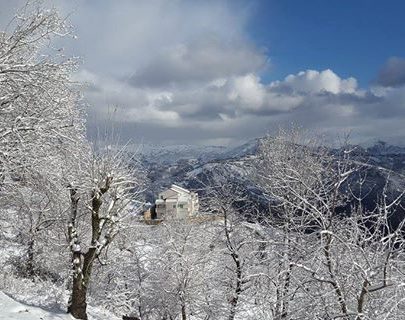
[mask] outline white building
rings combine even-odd
[[[155,203],[156,205],[156,219],[168,219],[172,218],[177,219],[183,219],[190,216],[195,215],[199,208],[198,196],[196,192],[191,192],[188,190],[183,188],[176,185],[171,185],[171,187],[163,192],[159,193],[158,198]]]

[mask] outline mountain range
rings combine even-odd
[[[262,211],[269,208],[269,200],[253,179],[252,161],[257,155],[261,137],[235,147],[214,147],[188,146],[184,145],[178,146],[144,146],[137,149],[138,158],[145,169],[149,183],[146,201],[153,202],[156,194],[172,184],[176,184],[199,193],[201,199],[205,197],[207,188],[229,182],[241,190],[245,190],[247,198]],[[367,180],[363,187],[367,192],[362,204],[371,211],[380,199],[384,188],[390,199],[394,199],[405,190],[405,147],[394,146],[380,141],[370,147],[353,146],[352,159],[365,165],[363,170],[367,170]],[[405,200],[396,210],[394,221],[400,219],[405,215]],[[337,150],[330,149],[331,154]]]

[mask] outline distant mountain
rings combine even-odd
[[[245,173],[238,169],[237,162],[244,162],[244,158],[253,155],[257,153],[257,139],[236,147],[198,146],[179,145],[173,146],[145,145],[136,147],[137,160],[139,159],[144,167],[150,181],[150,185],[148,189],[147,200],[152,201],[154,197],[158,192],[174,183],[192,189],[199,189],[201,194],[202,182],[210,180],[210,183],[218,182],[223,177],[242,177]]]
[[[169,165],[175,163],[180,160],[194,160],[209,161],[218,158],[228,148],[221,146],[209,146],[187,145],[167,145],[145,144],[140,145],[131,145],[129,149],[136,153],[147,162],[152,163],[158,163],[164,165]]]
[[[197,191],[201,197],[204,197],[207,186],[218,186],[230,181],[237,188],[246,191],[246,198],[256,205],[259,210],[266,211],[269,207],[269,200],[255,183],[251,164],[258,151],[260,139],[255,139],[235,147],[168,146],[148,146],[138,150],[150,181],[149,192],[147,196],[147,201],[153,201],[155,196],[158,192],[174,183],[189,189]],[[370,148],[354,147],[353,160],[366,164],[361,174],[367,175],[367,180],[363,187],[363,192],[367,193],[363,205],[371,210],[381,198],[382,191],[385,187],[391,200],[405,190],[405,148],[393,146],[380,142]],[[405,210],[398,206],[396,221],[405,215]],[[356,180],[356,175],[351,178]]]
[[[373,165],[382,167],[391,170],[396,173],[405,174],[405,147],[392,146],[383,142],[379,142],[373,146],[366,149],[366,156],[367,156],[364,160]]]
[[[229,147],[224,149],[222,153],[218,155],[217,159],[225,160],[228,159],[238,159],[243,158],[257,154],[261,138],[257,138],[235,147]]]
[[[370,147],[366,149],[369,154],[372,155],[376,156],[381,155],[405,155],[405,147],[395,146],[394,146],[382,141],[378,141],[377,143]]]

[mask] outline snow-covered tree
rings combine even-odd
[[[4,30],[0,31],[0,202],[2,208],[0,218],[17,234],[26,247],[27,253],[24,262],[28,273],[32,276],[37,273],[35,269],[40,267],[37,263],[52,265],[50,256],[44,258],[45,252],[56,252],[47,247],[47,241],[52,239],[52,243],[60,245],[63,238],[59,228],[69,199],[64,195],[66,188],[63,171],[66,153],[74,154],[77,148],[86,144],[84,137],[84,120],[79,100],[80,94],[77,85],[71,81],[72,72],[76,69],[76,60],[63,56],[63,48],[54,48],[55,39],[59,39],[70,35],[70,29],[65,20],[55,9],[48,10],[41,6],[41,1],[28,1],[17,13]],[[42,259],[36,259],[36,253],[43,252]]]
[[[17,13],[4,31],[0,32],[0,172],[3,178],[22,179],[26,170],[40,166],[43,160],[57,152],[57,148],[63,148],[63,142],[76,137],[77,131],[81,131],[84,123],[78,104],[79,92],[71,80],[72,73],[76,68],[76,60],[63,56],[63,48],[54,48],[55,38],[70,36],[70,29],[66,22],[55,9],[45,10],[37,1],[29,2],[21,9]]]
[[[402,252],[404,244],[403,223],[393,228],[388,221],[403,194],[389,203],[384,191],[381,201],[375,204],[375,210],[366,210],[362,205],[362,195],[355,192],[360,189],[363,180],[361,166],[350,158],[351,148],[341,148],[332,152],[319,144],[313,136],[308,140],[300,130],[288,133],[282,132],[279,136],[265,138],[262,143],[256,165],[257,179],[271,201],[273,214],[269,219],[269,223],[276,228],[281,239],[277,256],[280,261],[277,282],[274,319],[288,319],[305,315],[304,318],[376,319],[384,316],[388,319],[396,319],[401,313],[403,302],[403,282],[401,278],[404,266]],[[395,294],[395,299],[384,298],[388,294]]]
[[[73,265],[72,292],[69,310],[76,318],[86,319],[86,295],[93,264],[107,248],[119,231],[121,222],[133,208],[131,200],[135,198],[138,190],[137,176],[124,158],[123,153],[110,150],[92,151],[84,133],[84,116],[81,108],[79,86],[70,80],[76,68],[76,60],[63,56],[63,48],[55,47],[55,38],[70,36],[70,27],[55,9],[45,9],[40,1],[33,1],[26,4],[8,25],[7,29],[0,33],[0,153],[1,197],[9,207],[18,208],[16,219],[19,229],[27,240],[27,266],[31,274],[33,270],[35,244],[41,241],[44,246],[44,234],[49,231],[56,239],[55,244],[59,246],[64,237],[68,241]],[[65,223],[65,233],[60,227]]]
[[[130,217],[131,213],[136,214],[139,206],[137,202],[143,181],[138,170],[127,161],[124,150],[117,151],[108,147],[97,152],[95,151],[82,158],[80,175],[68,186],[70,197],[70,216],[68,226],[68,236],[73,266],[73,279],[72,292],[68,310],[73,316],[79,319],[87,319],[86,309],[87,303],[87,293],[94,264],[106,250],[120,231],[123,221]]]

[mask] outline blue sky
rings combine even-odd
[[[271,61],[271,69],[266,75],[267,79],[276,80],[288,74],[307,69],[323,70],[329,68],[344,77],[355,76],[358,80],[361,86],[368,86],[387,59],[393,56],[403,57],[405,53],[405,1],[397,0],[380,1],[374,0],[311,0],[307,1],[297,0],[258,0],[253,6],[248,28],[250,34],[257,45],[267,48]]]

